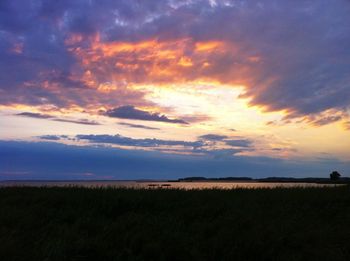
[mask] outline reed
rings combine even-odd
[[[138,189],[88,188],[71,187],[67,188],[40,188],[26,187],[0,188],[0,260],[124,260],[311,260],[350,260],[350,186],[325,188],[295,188],[215,190]]]

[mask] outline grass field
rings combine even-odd
[[[0,260],[94,260],[98,261],[111,260],[263,260],[350,260],[350,186],[333,188],[311,188],[239,190],[217,190],[189,191],[165,189],[155,190],[64,188],[0,188]]]

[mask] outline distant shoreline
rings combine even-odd
[[[228,177],[216,178],[196,177],[185,177],[187,178],[182,178],[175,180],[168,180],[168,182],[229,182],[227,183],[234,182],[252,182],[275,183],[307,183],[330,184],[350,184],[350,178],[346,177],[340,178],[337,180],[331,180],[328,178],[313,178],[309,177],[305,178],[281,177],[276,177],[258,178],[256,179],[248,177]]]
[[[249,177],[221,177],[217,178],[195,177],[184,177],[186,178],[170,179],[146,179],[124,180],[119,180],[97,179],[72,179],[62,180],[58,179],[54,180],[36,179],[0,180],[0,183],[15,182],[45,182],[49,183],[60,182],[135,182],[139,183],[160,182],[171,182],[169,183],[178,182],[207,182],[230,183],[280,183],[309,183],[332,184],[350,184],[350,177],[344,177],[337,180],[331,180],[328,178],[316,178],[310,177],[304,178],[282,177],[251,178]]]

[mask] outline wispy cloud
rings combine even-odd
[[[100,123],[96,121],[92,121],[87,119],[82,119],[76,120],[68,119],[58,118],[54,118],[53,121],[55,121],[71,123],[86,125],[101,125]]]
[[[160,128],[158,128],[142,125],[138,124],[134,124],[122,122],[120,122],[117,124],[133,128],[137,128],[149,130],[160,130]]]
[[[238,138],[233,138],[225,135],[211,134],[205,134],[207,135],[202,135],[198,137],[201,140],[210,141],[215,143],[216,142],[221,142],[232,147],[236,147],[247,148],[251,147],[252,143],[252,141],[248,139],[244,139],[237,137]]]
[[[192,141],[194,142],[188,141],[168,140],[154,139],[156,138],[150,139],[151,138],[139,139],[131,138],[122,136],[117,134],[118,135],[76,135],[76,138],[82,140],[86,140],[90,142],[97,143],[115,144],[123,146],[147,147],[170,146],[180,146],[194,148],[199,147],[203,147],[204,143],[200,141]]]
[[[132,147],[141,149],[146,148],[153,150],[176,153],[204,154],[216,157],[232,156],[239,153],[249,150],[252,150],[252,141],[245,139],[225,139],[229,137],[220,135],[210,134],[201,136],[196,140],[192,141],[159,139],[155,138],[142,138],[142,139],[123,136],[119,134],[113,135],[104,134],[102,135],[92,135],[94,134],[86,135],[81,134],[73,136],[61,135],[46,135],[38,136],[39,139],[53,141],[62,141],[67,140],[75,142],[82,141],[86,141],[92,144],[115,145],[125,147]],[[203,136],[207,138],[203,140]]]
[[[228,145],[235,147],[249,147],[253,144],[252,143],[250,140],[244,139],[235,139],[237,140],[231,139],[233,140],[224,140],[224,142]]]
[[[181,119],[172,119],[158,113],[154,113],[137,109],[133,106],[129,105],[125,106],[123,106],[109,110],[105,113],[107,116],[116,118],[129,119],[148,121],[152,121],[161,122],[171,123],[188,124],[188,123]]]
[[[200,139],[214,141],[221,141],[229,137],[225,135],[211,134],[205,134],[207,135],[203,135],[199,136]]]
[[[59,141],[59,140],[68,138],[68,136],[66,135],[40,135],[42,136],[38,136],[38,138],[44,140]]]
[[[21,116],[33,118],[44,119],[52,119],[53,117],[53,116],[45,114],[38,113],[28,112],[24,112],[16,114],[17,116]]]
[[[100,123],[96,121],[92,121],[87,119],[74,119],[60,118],[46,114],[37,113],[27,112],[24,112],[16,114],[17,116],[21,116],[39,119],[46,119],[54,121],[72,123],[76,124],[89,125],[101,125]]]

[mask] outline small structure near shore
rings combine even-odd
[[[151,188],[170,188],[171,186],[171,184],[157,184],[151,183],[153,184],[148,184],[148,187]]]

